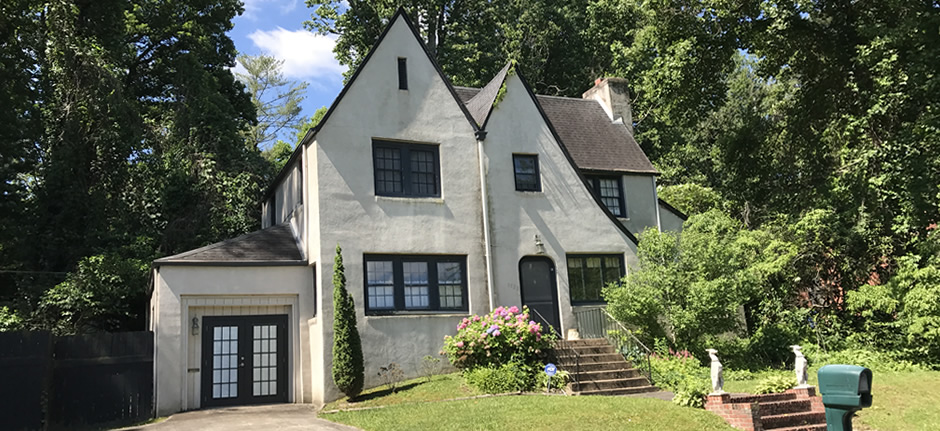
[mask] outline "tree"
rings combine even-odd
[[[333,332],[333,351],[332,374],[333,380],[337,387],[351,399],[355,398],[362,390],[364,383],[364,368],[362,348],[357,326],[355,305],[352,297],[346,289],[346,281],[341,248],[337,244],[333,272],[333,305],[334,309]]]
[[[245,69],[246,73],[236,73],[238,80],[245,84],[256,109],[257,123],[249,129],[246,140],[250,148],[266,149],[286,129],[298,128],[303,121],[301,103],[308,84],[286,79],[281,71],[284,61],[265,55],[252,56],[239,54],[238,61]]]

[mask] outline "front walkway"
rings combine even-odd
[[[121,429],[125,431],[236,431],[261,430],[292,431],[356,431],[356,428],[327,421],[316,417],[316,411],[312,406],[303,404],[278,404],[259,406],[243,406],[200,410],[175,414],[159,423]]]

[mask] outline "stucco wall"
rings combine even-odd
[[[364,315],[364,279],[362,259],[364,253],[467,255],[469,302],[471,312],[483,312],[488,308],[482,242],[482,221],[476,145],[472,127],[404,22],[398,20],[390,29],[382,45],[377,48],[317,134],[314,146],[307,149],[316,168],[317,212],[309,220],[318,226],[319,247],[311,251],[310,259],[319,262],[323,306],[319,318],[323,325],[323,348],[320,352],[325,374],[319,389],[327,402],[340,396],[329,375],[332,358],[332,273],[335,246],[339,243],[343,248],[348,288],[356,304],[366,363],[366,387],[380,385],[377,366],[397,362],[408,377],[418,375],[411,365],[426,355],[437,355],[442,345],[443,334],[452,332],[463,314],[434,317],[368,317]],[[440,146],[441,198],[396,198],[375,196],[372,156],[372,138],[421,142]],[[408,90],[398,89],[397,61],[399,57],[407,58]]]
[[[660,210],[661,229],[664,231],[672,231],[681,232],[683,226],[684,220],[665,206],[658,203]]]
[[[198,380],[201,373],[187,370],[200,368],[199,356],[190,356],[191,318],[203,315],[229,315],[262,314],[270,312],[269,306],[287,306],[289,311],[291,387],[288,398],[294,402],[311,402],[313,398],[310,359],[306,354],[309,341],[308,320],[313,317],[312,270],[308,266],[246,267],[164,266],[155,271],[154,292],[151,301],[155,312],[150,326],[155,332],[155,365],[156,405],[158,416],[199,407],[199,399],[191,399],[194,384],[193,379]],[[229,309],[216,313],[201,313],[195,309],[201,307],[225,307]]]
[[[656,228],[660,227],[657,220],[656,210],[657,200],[656,201],[654,176],[650,175],[624,175],[622,178],[626,203],[627,218],[621,220],[624,225],[633,233],[638,236],[648,227]]]
[[[522,257],[536,254],[534,237],[537,233],[544,244],[546,256],[555,262],[562,333],[575,324],[571,311],[566,262],[566,253],[624,253],[627,263],[635,260],[635,246],[602,211],[561,150],[518,76],[513,75],[507,78],[505,96],[492,114],[487,127],[488,133],[484,144],[493,242],[493,269],[497,305],[520,305],[519,262]],[[520,192],[515,190],[512,153],[538,154],[541,179],[541,192]]]

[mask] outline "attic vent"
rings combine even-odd
[[[404,90],[408,90],[407,71],[406,58],[398,58],[398,71],[399,85],[399,89]]]

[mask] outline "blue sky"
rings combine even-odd
[[[303,0],[244,0],[245,12],[234,19],[234,28],[229,34],[239,52],[251,55],[266,53],[284,61],[282,71],[287,78],[308,83],[307,93],[303,105],[303,115],[309,116],[321,106],[329,106],[342,88],[342,77],[345,67],[339,65],[332,51],[335,44],[335,37],[317,35],[303,28],[303,22],[309,19],[311,10],[306,7]]]

